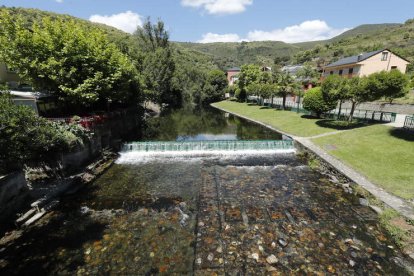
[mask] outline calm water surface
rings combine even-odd
[[[403,275],[408,274],[397,264],[403,258],[379,226],[377,216],[369,208],[359,205],[356,199],[346,194],[323,176],[309,169],[294,154],[252,155],[239,155],[227,156],[158,158],[138,160],[133,164],[117,163],[96,181],[75,195],[65,198],[59,209],[50,214],[18,240],[0,251],[0,274],[61,275],[87,274],[142,275],[267,275],[290,274]],[[142,138],[146,140],[178,141],[185,140],[230,140],[281,139],[281,135],[215,110],[200,111],[178,110],[150,120]]]

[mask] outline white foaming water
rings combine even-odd
[[[255,156],[259,156],[281,154],[291,154],[297,151],[294,149],[280,149],[276,150],[254,150],[232,151],[195,151],[179,152],[175,151],[155,152],[139,152],[135,151],[127,152],[121,152],[120,157],[116,160],[116,164],[129,164],[146,163],[154,161],[170,162],[183,161],[199,161],[205,158],[214,158],[218,157],[221,159],[237,159],[242,157]]]

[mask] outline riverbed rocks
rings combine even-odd
[[[375,257],[375,253],[383,247],[385,241],[378,240],[378,244],[367,246],[369,240],[374,239],[381,231],[375,223],[376,214],[367,206],[359,204],[358,197],[353,204],[343,194],[349,194],[350,187],[336,187],[328,183],[322,187],[317,182],[301,183],[302,174],[311,173],[306,170],[299,170],[293,175],[284,167],[240,168],[231,167],[216,169],[204,175],[201,189],[200,204],[196,253],[196,271],[201,272],[216,268],[236,273],[245,272],[255,273],[268,272],[288,273],[294,271],[298,273],[326,273],[353,274],[354,269],[358,269],[359,273],[383,273],[385,266],[378,263],[384,263],[385,259]],[[372,250],[361,250],[364,248],[372,248]],[[287,183],[297,183],[292,186]]]
[[[200,168],[198,163],[144,165],[141,172],[127,167],[114,167],[109,174],[98,179],[85,198],[79,200],[73,195],[69,206],[61,203],[60,208],[49,214],[50,219],[37,231],[51,233],[47,239],[24,239],[13,249],[8,248],[0,254],[0,261],[5,258],[9,262],[10,250],[17,250],[20,254],[15,263],[22,266],[32,263],[41,263],[50,274],[64,273],[68,274],[183,275],[284,275],[288,274],[321,275],[325,274],[354,275],[398,273],[401,262],[396,263],[390,256],[400,256],[378,225],[376,214],[368,207],[359,204],[358,198],[349,201],[349,194],[340,186],[333,186],[327,178],[306,169],[297,169],[297,165],[283,164],[279,166],[267,161],[259,164],[251,161],[234,160],[231,165],[224,165],[222,160],[208,160]],[[179,179],[168,186],[163,185],[171,175],[180,175]],[[53,243],[74,245],[51,248],[49,238]],[[40,248],[37,255],[32,253],[33,248]],[[73,208],[74,202],[80,202]]]

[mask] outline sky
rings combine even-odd
[[[267,40],[282,41],[290,43],[327,39],[362,24],[391,23],[402,23],[409,19],[414,17],[414,0],[349,0],[343,1],[329,0],[163,0],[0,0],[0,6],[33,8],[67,14],[85,19],[110,25],[127,32],[131,33],[149,17],[154,21],[160,19],[165,22],[172,41],[195,42],[205,43],[214,42],[262,41]]]

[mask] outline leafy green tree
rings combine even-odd
[[[225,92],[226,86],[227,88],[228,82],[225,73],[222,71],[217,69],[209,72],[207,76],[205,86],[204,84],[203,93],[204,95],[202,103],[207,104],[214,102],[219,101],[224,99]]]
[[[169,34],[166,30],[163,22],[159,21],[155,24],[151,23],[150,18],[147,18],[142,27],[138,27],[134,35],[137,40],[138,44],[143,51],[137,55],[137,60],[142,60],[142,66],[137,67],[141,73],[142,72],[145,89],[145,94],[147,99],[160,104],[164,103],[169,104],[176,105],[180,104],[180,95],[175,95],[178,93],[178,89],[174,89],[173,82],[174,73],[176,68],[169,40]]]
[[[378,93],[382,95],[385,99],[391,103],[394,99],[398,98],[403,97],[409,92],[409,78],[398,70],[392,70],[389,72],[383,71],[372,75],[372,78],[376,78],[380,84],[377,88],[379,90]]]
[[[299,69],[296,75],[296,77],[300,78],[304,80],[308,80],[310,81],[315,79],[319,77],[320,75],[318,71],[315,68],[308,64],[307,64],[300,69]]]
[[[364,102],[379,100],[382,96],[381,88],[381,84],[375,76],[373,75],[367,77],[355,77],[348,80],[348,91],[349,99],[352,104],[349,119],[350,123],[353,119],[354,112],[357,105]]]
[[[329,111],[335,108],[336,106],[336,101],[326,101],[324,98],[320,87],[316,87],[316,88],[309,89],[304,96],[303,107],[307,110],[314,112],[318,118],[325,112]]]
[[[271,99],[271,103],[270,101],[271,106],[273,106],[273,99],[276,95],[278,90],[278,86],[276,84],[270,83],[262,83],[264,84],[260,84],[260,93],[262,98],[265,99]]]
[[[298,89],[301,89],[300,85],[296,82],[293,76],[288,73],[283,73],[278,76],[278,78],[276,82],[278,86],[278,95],[282,97],[283,99],[283,108],[285,111],[286,107],[286,97],[291,94],[295,94]]]
[[[348,79],[341,77],[338,75],[330,75],[322,82],[321,89],[323,97],[327,102],[335,101],[339,102],[339,111],[337,117],[339,120],[341,112],[342,105],[345,101],[350,99],[349,90],[349,83]]]
[[[78,22],[74,20],[52,19],[48,17],[35,21],[30,27],[26,26],[20,16],[11,16],[7,10],[0,10],[0,58],[12,67],[16,69],[21,77],[30,81],[35,88],[48,91],[66,102],[85,106],[100,102],[104,105],[109,101],[124,103],[130,103],[139,99],[139,79],[138,74],[129,58],[120,52],[114,44],[109,42],[104,33],[97,29]]]
[[[250,84],[254,83],[258,83],[260,79],[262,73],[259,66],[250,64],[251,65],[244,65],[241,67],[241,71],[239,74],[239,78],[237,82],[237,85],[239,89],[239,100],[243,101],[244,100],[246,99],[247,92],[247,88]]]

